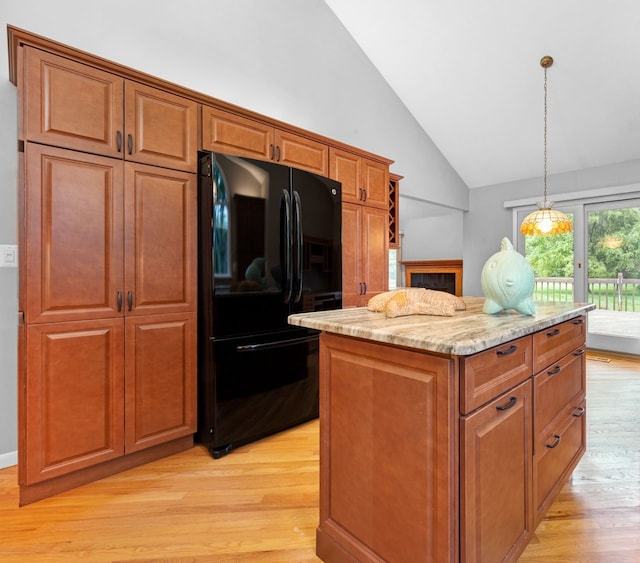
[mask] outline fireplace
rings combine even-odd
[[[405,286],[410,287],[423,287],[427,289],[445,291],[457,296],[462,296],[462,277],[463,267],[462,260],[421,260],[419,261],[402,261],[405,272]]]

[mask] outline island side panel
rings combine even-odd
[[[404,349],[324,332],[321,336],[320,370],[321,374],[320,405],[321,448],[320,457],[320,523],[317,533],[317,555],[325,561],[384,561],[405,562],[432,561],[445,562],[458,560],[458,408],[457,359]]]

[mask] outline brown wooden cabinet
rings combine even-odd
[[[41,50],[25,47],[24,113],[23,120],[24,139],[32,141],[181,170],[196,172],[198,103],[177,95],[122,78],[109,72]]]
[[[196,313],[152,315],[128,318],[125,323],[124,453],[128,454],[165,443],[175,439],[192,435],[197,428],[196,395]]]
[[[388,214],[386,210],[356,204],[342,203],[342,236],[343,240],[342,257],[343,307],[365,306],[371,297],[386,290],[388,286],[388,234],[387,230]]]
[[[461,560],[467,562],[514,561],[527,544],[533,532],[532,485],[532,398],[530,378],[461,420],[460,468]]]
[[[389,173],[387,165],[339,148],[331,147],[329,152],[330,164],[329,169],[330,177],[342,182],[342,196],[343,202],[359,203],[387,210],[389,209]]]
[[[457,420],[457,380],[453,376],[454,362],[449,359],[379,344],[321,333],[321,377],[320,398],[321,412],[320,523],[317,536],[317,552],[321,560],[335,562],[357,561],[434,562],[453,561],[452,553],[456,552],[457,474],[454,468]]]
[[[124,328],[122,319],[101,319],[97,320],[34,324],[26,328],[26,370],[28,377],[22,378],[21,393],[25,402],[21,404],[25,425],[20,434],[19,449],[20,458],[19,475],[21,487],[52,479],[122,456],[124,451]]]
[[[24,346],[26,360],[20,375],[19,416],[24,425],[19,438],[21,503],[31,502],[106,474],[190,446],[196,427],[196,177],[194,173],[197,150],[197,103],[73,60],[24,46],[24,75],[19,82],[23,111],[21,119],[24,142],[23,195],[25,219],[19,236],[25,259],[21,263],[20,302],[25,314]]]
[[[272,125],[209,106],[202,106],[202,149],[263,160],[270,160],[285,165],[310,171],[323,176],[328,176],[328,145],[301,135],[279,129]]]
[[[579,317],[468,356],[438,354],[322,332],[320,355],[321,377],[320,400],[320,522],[317,532],[316,554],[325,561],[463,562],[516,561],[532,537],[538,521],[556,497],[585,450],[585,363],[578,332],[586,319]],[[551,364],[536,374],[533,369],[541,342],[545,343]],[[351,328],[358,325],[346,320]]]
[[[380,163],[348,151],[331,147],[330,152],[330,177],[342,183],[343,250],[343,307],[365,306],[370,298],[388,289],[389,209],[389,176],[388,165]]]
[[[24,487],[86,468],[139,450],[193,434],[196,428],[196,326],[195,276],[196,272],[196,180],[192,174],[27,142],[26,147],[25,201],[26,217],[24,240],[27,250],[25,282],[26,354],[25,395],[26,427],[20,447],[25,449],[19,480]]]
[[[534,351],[538,351],[535,366],[542,369],[534,376],[534,505],[536,524],[540,521],[559,492],[562,486],[586,451],[586,356],[584,347],[586,336],[586,318],[579,317],[551,327],[534,335]]]

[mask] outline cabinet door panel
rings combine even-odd
[[[125,287],[127,315],[195,311],[196,263],[196,175],[130,163],[125,166],[126,189],[125,202],[125,220],[127,237],[125,243]]]
[[[126,319],[126,435],[125,452],[129,453],[194,433],[196,429],[196,314],[192,313],[185,315],[159,315]]]
[[[388,166],[377,162],[366,159],[362,159],[362,178],[363,186],[366,192],[365,204],[387,210],[389,206],[389,179]]]
[[[287,132],[276,130],[276,160],[281,164],[309,171],[324,176],[328,176],[329,163],[328,150],[328,145]]]
[[[117,291],[122,288],[123,276],[122,262],[123,258],[122,217],[123,193],[122,165],[121,161],[28,143],[27,147],[26,202],[27,229],[26,246],[27,273],[26,278],[27,304],[27,323],[77,320],[122,315],[118,312]]]
[[[370,208],[362,206],[363,218],[363,231],[360,263],[366,285],[366,293],[364,305],[372,296],[387,290],[388,284],[388,214],[386,210]]]
[[[361,201],[360,192],[361,187],[360,176],[360,158],[354,154],[331,147],[330,152],[330,177],[342,183],[342,202],[349,202],[358,203]]]
[[[275,153],[274,140],[274,128],[266,124],[207,106],[202,107],[202,149],[263,160],[270,160]]]
[[[125,159],[137,162],[157,165],[174,169],[195,172],[197,160],[197,124],[198,106],[196,102],[144,85],[128,81],[126,85],[126,122]]]
[[[524,549],[533,532],[532,487],[532,438],[531,434],[532,400],[531,381],[527,381],[468,417],[461,419],[461,559],[467,563],[511,560]]]
[[[349,549],[350,560],[371,561],[371,549],[381,561],[452,561],[455,501],[454,446],[455,379],[452,375],[452,361],[416,352],[349,339],[323,333],[321,337],[321,388],[320,392],[321,426],[320,528],[326,534],[337,538],[340,545]]]
[[[535,469],[534,478],[534,494],[536,514],[536,522],[540,521],[564,484],[586,451],[586,425],[585,404],[584,397],[573,414],[567,414],[563,420],[558,421],[556,428],[545,437],[544,446],[536,450],[534,458]]]
[[[123,455],[124,423],[123,396],[124,389],[123,366],[123,319],[93,321],[34,325],[27,328],[26,427],[22,444],[26,452],[23,458],[27,467],[21,475],[26,485],[65,474]]]
[[[362,289],[359,267],[360,244],[361,234],[361,217],[360,206],[351,204],[342,204],[342,291],[343,307],[354,307],[359,306]]]
[[[25,47],[25,114],[26,140],[86,151],[107,156],[122,156],[118,149],[117,134],[123,130],[123,79],[101,70],[38,50]]]

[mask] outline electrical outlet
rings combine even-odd
[[[18,249],[17,245],[0,245],[0,268],[14,268],[18,266]]]

